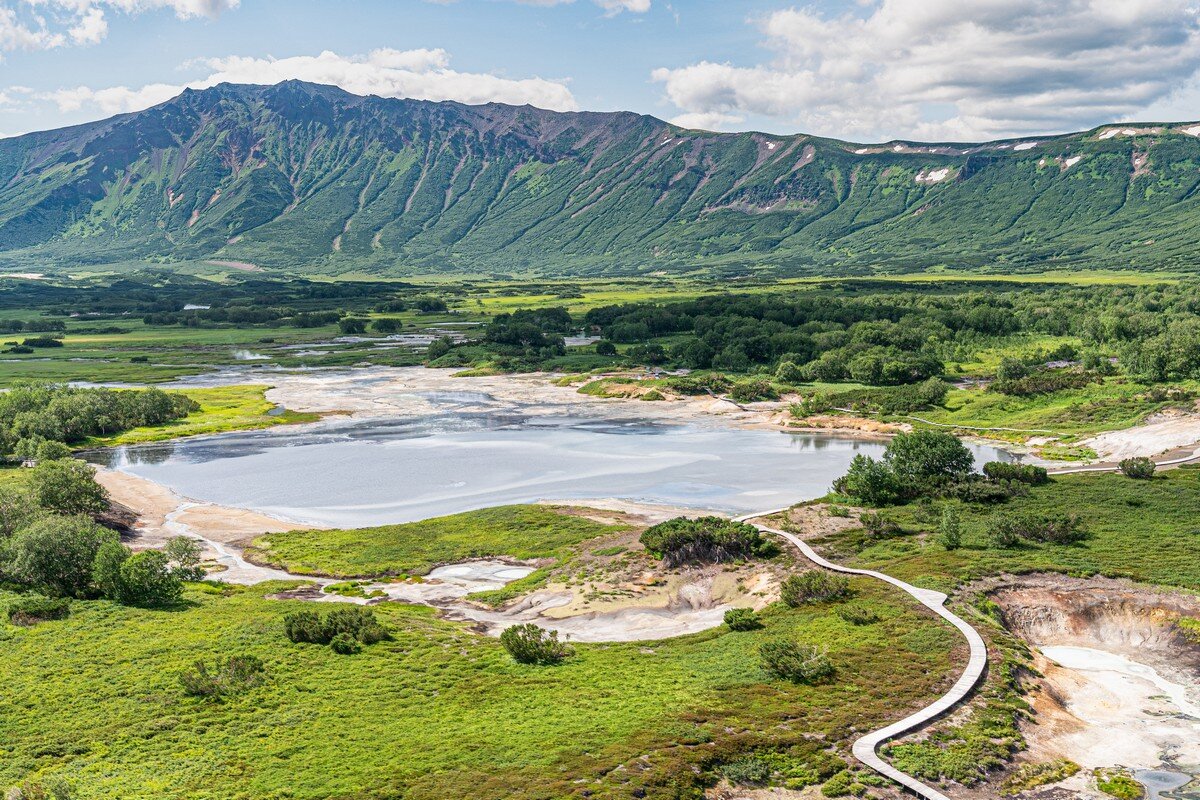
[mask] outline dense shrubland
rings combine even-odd
[[[768,540],[754,526],[718,517],[708,516],[697,518],[678,517],[650,527],[641,534],[640,541],[649,552],[663,559],[665,565],[674,566],[690,563],[716,563],[774,556],[778,551],[777,546]]]

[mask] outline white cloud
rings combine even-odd
[[[565,81],[538,78],[512,79],[485,73],[458,72],[449,67],[450,56],[442,49],[420,49],[403,51],[380,49],[363,56],[344,56],[328,51],[315,56],[300,56],[278,59],[233,56],[197,62],[212,71],[207,77],[184,84],[150,84],[139,87],[120,86],[97,89],[83,86],[39,94],[38,99],[53,101],[62,113],[91,108],[110,114],[139,110],[166,100],[187,88],[201,89],[224,83],[272,84],[291,79],[334,85],[356,94],[436,100],[452,100],[475,104],[493,101],[514,104],[528,104],[555,110],[575,110],[578,106]]]
[[[773,58],[750,67],[704,61],[679,68],[654,70],[652,77],[663,84],[666,97],[691,119],[704,114],[731,123],[746,115],[764,116],[822,134],[864,137],[980,138],[1080,128],[1133,115],[1168,96],[1200,70],[1200,13],[1192,0],[974,0],[866,0],[861,13],[832,17],[810,8],[779,10],[758,21]]]
[[[633,13],[647,13],[651,7],[651,0],[593,0],[594,4],[606,11],[606,16],[613,16],[625,11]],[[521,5],[548,7],[571,4],[576,0],[511,0]],[[457,2],[457,0],[425,0],[425,2],[442,5],[447,5]]]
[[[91,45],[101,41],[107,36],[109,11],[132,15],[155,10],[172,10],[178,19],[215,18],[225,11],[237,7],[240,0],[0,0],[0,52],[16,50],[43,50],[72,45]]]

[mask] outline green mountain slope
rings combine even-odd
[[[780,268],[789,272],[907,270],[935,267],[1030,269],[1083,266],[1190,270],[1200,238],[1200,125],[1109,126],[1081,134],[976,145],[896,143],[865,146],[801,135],[723,134],[683,130],[651,117],[627,113],[561,113],[495,104],[481,106],[354,96],[332,87],[289,82],[270,87],[226,85],[186,93],[152,109],[80,126],[0,140],[0,261],[11,264],[100,264],[143,259],[223,259],[285,269],[332,273],[360,270],[388,273],[454,270],[592,272],[674,270],[709,265]]]

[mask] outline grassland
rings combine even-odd
[[[283,568],[295,574],[351,577],[421,575],[438,565],[473,558],[504,556],[526,560],[559,557],[565,548],[622,528],[563,513],[547,506],[525,505],[489,508],[405,524],[345,530],[292,531],[256,538],[248,554],[256,561]]]
[[[953,633],[874,581],[855,582],[859,601],[881,616],[880,623],[855,627],[822,605],[767,613],[763,632],[736,634],[718,630],[653,644],[577,645],[577,655],[557,669],[517,666],[494,641],[435,618],[430,610],[390,603],[376,610],[395,638],[347,658],[319,646],[291,644],[283,635],[281,617],[301,604],[263,598],[281,585],[221,590],[199,587],[187,591],[184,605],[173,611],[140,610],[98,601],[76,602],[70,619],[21,630],[0,624],[0,670],[6,677],[0,704],[0,786],[31,778],[60,777],[88,800],[152,798],[405,798],[413,800],[568,797],[588,790],[594,798],[695,797],[694,784],[712,781],[714,766],[752,752],[769,757],[796,785],[820,781],[841,768],[828,746],[918,705],[937,690],[956,642]],[[184,697],[176,675],[198,659],[212,661],[233,654],[255,654],[267,663],[268,683],[228,702],[212,703]],[[815,687],[769,681],[758,665],[755,642],[782,635],[825,647],[838,671],[833,682]],[[15,598],[4,592],[0,607]]]
[[[950,391],[943,406],[919,412],[915,416],[942,425],[972,427],[1004,427],[1024,429],[1033,434],[1057,434],[1066,441],[1105,431],[1131,427],[1155,412],[1180,403],[1152,394],[1152,387],[1123,379],[1109,379],[1101,384],[1093,384],[1083,388],[1027,397],[1018,397],[974,389],[958,389]],[[1171,385],[1188,393],[1200,390],[1200,382],[1182,381]],[[1001,431],[988,434],[997,438],[1017,440],[1025,438],[1022,434]]]
[[[260,385],[239,385],[234,386],[173,390],[185,395],[200,404],[200,409],[183,419],[159,425],[136,428],[114,436],[95,438],[88,442],[88,446],[103,447],[142,443],[239,430],[259,429],[284,424],[292,424],[316,421],[320,415],[285,410],[275,413],[276,405],[265,398],[265,392],[271,387]]]
[[[825,538],[820,544],[842,557],[852,557],[857,565],[881,570],[917,584],[945,589],[986,575],[1054,571],[1083,576],[1127,577],[1142,582],[1200,591],[1200,471],[1183,468],[1160,473],[1151,480],[1132,480],[1118,474],[1086,474],[1057,476],[1047,485],[1032,488],[1028,496],[1015,498],[995,508],[952,502],[960,508],[963,527],[963,548],[949,552],[928,535],[938,523],[921,521],[917,504],[884,511],[897,520],[905,531],[904,535],[875,542],[860,532]],[[1009,550],[990,546],[985,533],[992,516],[1021,512],[1078,514],[1089,537],[1072,545],[1026,544]]]

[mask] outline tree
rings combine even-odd
[[[104,597],[115,602],[121,602],[123,585],[122,581],[121,568],[131,554],[130,549],[115,540],[102,543],[93,560],[92,571],[92,581],[97,591]]]
[[[400,329],[401,322],[394,318],[389,318],[388,317],[375,319],[371,324],[372,329],[379,333],[386,335],[393,334]]]
[[[367,319],[348,317],[338,320],[339,331],[345,335],[357,335],[365,333],[368,323]]]
[[[815,569],[796,575],[791,575],[781,584],[781,598],[788,607],[797,607],[808,602],[822,602],[847,598],[850,593],[847,577],[823,570]]]
[[[33,499],[42,508],[61,514],[69,515],[98,513],[109,508],[108,492],[95,481],[93,467],[83,462],[74,460],[41,462],[31,472],[30,485]]]
[[[1118,465],[1121,472],[1127,477],[1134,479],[1139,479],[1148,480],[1154,476],[1156,469],[1156,465],[1150,458],[1142,457],[1135,457],[1121,460]]]
[[[38,506],[31,495],[26,489],[9,486],[0,486],[0,544],[45,514]]]
[[[516,661],[525,664],[552,665],[558,664],[573,654],[573,648],[564,642],[559,641],[557,631],[546,631],[531,622],[512,626],[504,630],[500,637],[501,644]]]
[[[761,662],[764,669],[773,676],[798,683],[814,683],[832,675],[835,669],[826,655],[815,647],[785,640],[764,642],[759,649]]]
[[[444,336],[430,343],[427,349],[426,355],[428,360],[435,360],[449,353],[453,348],[453,341],[449,336]]]
[[[838,492],[875,506],[889,505],[898,502],[903,496],[894,472],[889,466],[870,457],[861,454],[854,457],[847,473],[835,482],[834,488]]]
[[[21,582],[34,586],[53,596],[85,596],[91,587],[93,563],[100,548],[104,543],[117,541],[117,534],[113,531],[103,528],[86,516],[50,517],[38,521],[16,534],[11,543],[11,559],[7,570]]]
[[[170,562],[171,570],[181,581],[194,582],[203,580],[206,574],[204,568],[200,566],[202,551],[200,544],[197,540],[184,536],[177,536],[169,539],[163,550]]]
[[[962,478],[971,472],[974,462],[972,454],[953,434],[937,431],[920,430],[915,432],[897,434],[886,448],[883,459],[901,483],[909,486]]]
[[[961,546],[962,530],[961,522],[957,508],[952,505],[947,505],[943,510],[939,533],[939,541],[946,550],[956,550]]]
[[[1011,357],[1005,357],[1001,361],[997,369],[995,376],[997,380],[1006,381],[1012,381],[1019,380],[1025,377],[1029,374],[1029,368],[1021,361]]]
[[[612,341],[604,340],[596,342],[595,351],[598,355],[609,356],[615,356],[617,353],[617,349],[615,345]]]
[[[180,579],[171,571],[166,553],[155,550],[150,550],[132,554],[120,566],[119,602],[127,605],[158,606],[170,605],[179,601],[182,593],[182,585]]]

